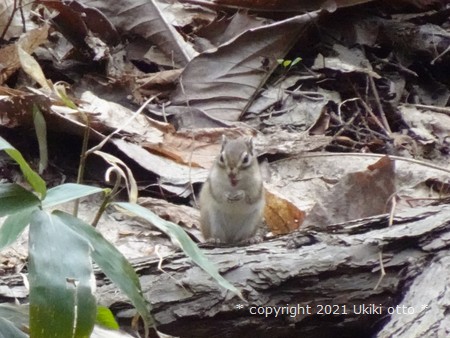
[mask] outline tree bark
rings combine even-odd
[[[182,337],[363,337],[445,337],[450,330],[450,320],[447,314],[450,308],[449,284],[450,278],[450,260],[448,250],[450,238],[450,205],[413,209],[395,216],[393,225],[389,226],[389,216],[383,215],[332,226],[325,231],[304,230],[257,244],[241,247],[204,248],[204,252],[218,267],[223,276],[241,289],[248,303],[221,288],[204,272],[181,254],[166,257],[162,265],[164,273],[157,269],[157,260],[143,260],[134,262],[140,276],[145,296],[151,303],[153,315],[161,332]],[[131,318],[134,313],[128,300],[116,292],[114,285],[102,285],[98,290],[102,303],[113,308],[121,319]]]
[[[132,262],[139,274],[145,297],[150,301],[159,332],[182,337],[351,337],[446,337],[450,331],[450,294],[448,286],[450,282],[450,206],[415,208],[394,217],[394,225],[389,226],[388,214],[330,226],[325,230],[304,230],[248,246],[203,248],[209,259],[215,263],[224,277],[240,288],[248,303],[220,287],[213,279],[181,253],[165,257],[160,271],[157,259],[140,259]],[[135,311],[129,301],[98,271],[98,298],[101,303],[112,308],[122,323],[130,323]],[[21,275],[3,276],[0,280],[0,302],[27,298]]]

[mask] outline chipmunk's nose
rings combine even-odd
[[[235,173],[229,173],[229,176],[228,174],[230,181],[230,182],[232,186],[236,186],[238,182],[238,180]]]

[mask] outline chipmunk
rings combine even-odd
[[[212,167],[208,179],[204,184],[200,193],[201,228],[203,235],[208,242],[223,243],[230,243],[251,242],[255,235],[261,222],[265,202],[264,197],[263,182],[258,162],[253,149],[253,138],[241,138],[230,140],[222,136],[222,147],[220,153]]]

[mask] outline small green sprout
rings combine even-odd
[[[302,61],[302,58],[300,57],[298,57],[293,60],[285,59],[277,59],[278,64],[279,64],[285,68],[289,70],[294,66],[301,61]]]

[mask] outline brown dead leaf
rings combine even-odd
[[[99,38],[106,43],[110,45],[117,45],[120,40],[119,34],[113,25],[107,18],[103,12],[96,8],[87,6],[80,2],[76,1],[72,1],[65,5],[74,11],[78,17],[78,14],[86,26],[95,36]],[[62,19],[66,20],[68,15],[69,16],[74,14],[66,11],[65,10],[65,14]],[[44,4],[48,5],[49,1]],[[59,10],[60,15],[63,13]]]
[[[158,95],[159,98],[168,96],[171,91],[175,88],[177,79],[178,79],[181,72],[181,70],[178,69],[174,70],[169,70],[158,72],[158,73],[141,76],[137,79],[136,83],[139,87],[135,89],[138,90],[142,96],[150,97],[151,96]]]
[[[189,43],[185,41],[172,24],[163,13],[160,6],[164,7],[164,3],[157,1],[145,1],[123,0],[121,1],[96,1],[94,6],[107,17],[118,31],[126,32],[135,36],[141,36],[145,39],[151,41],[156,45],[176,64],[184,66],[197,54]]]
[[[64,36],[75,48],[82,55],[88,59],[94,59],[98,60],[103,59],[109,54],[105,44],[116,45],[119,41],[119,34],[111,23],[102,12],[95,8],[86,6],[76,1],[72,1],[69,3],[54,1],[44,1],[43,5],[50,9],[56,10],[58,14],[52,18],[52,22],[57,30],[61,32]]]
[[[348,174],[340,182],[336,184],[322,200],[316,203],[307,217],[305,221],[305,226],[325,227],[330,224],[334,224],[385,213],[389,211],[388,207],[388,203],[395,191],[395,162],[386,156],[369,166],[367,170]]]
[[[311,135],[325,135],[326,130],[329,128],[330,124],[331,117],[330,116],[330,109],[328,106],[324,106],[319,117],[315,122],[310,128],[309,133]]]
[[[305,212],[299,209],[291,202],[286,199],[273,189],[267,186],[265,188],[265,195],[266,203],[264,211],[264,218],[270,230],[275,234],[284,234],[289,233],[299,228],[305,217]]]
[[[318,13],[313,12],[297,16],[281,21],[249,30],[222,44],[216,49],[208,51],[199,55],[190,61],[184,69],[177,89],[169,96],[174,105],[185,105],[203,110],[212,117],[229,121],[237,121],[248,108],[250,103],[270,74],[278,65],[276,60],[284,57],[293,43],[298,40],[301,31],[318,17]]]
[[[179,196],[188,197],[192,192],[192,184],[205,181],[208,175],[208,170],[181,164],[179,164],[171,159],[149,152],[140,145],[121,139],[111,139],[111,142],[128,157],[132,159],[142,168],[158,176],[158,186]]]
[[[25,127],[30,127],[33,123],[33,105],[39,106],[42,110],[46,111],[50,110],[51,103],[49,98],[44,95],[29,93],[14,89],[0,86],[0,126],[8,128],[12,128],[20,126]]]
[[[361,50],[357,48],[350,49],[340,44],[336,44],[332,47],[334,52],[334,56],[324,56],[321,54],[318,55],[312,67],[313,70],[321,70],[324,68],[344,73],[354,73],[352,72],[367,74],[375,79],[379,79],[382,77],[373,70],[369,61]]]
[[[0,63],[2,67],[0,74],[0,85],[6,82],[9,77],[21,67],[18,55],[17,48],[16,43],[8,45],[0,49]],[[20,40],[22,49],[30,54],[34,52],[37,47],[47,41],[47,38],[49,26],[48,25],[44,25],[41,27],[33,30],[23,34]]]
[[[165,133],[163,142],[156,144],[144,143],[142,146],[154,153],[171,159],[180,164],[188,165],[192,167],[203,168],[210,168],[212,165],[220,150],[222,135],[226,135],[230,138],[236,138],[242,136],[252,136],[252,129],[234,128],[215,128],[213,129],[190,130],[185,132],[169,133]]]
[[[149,142],[157,143],[162,141],[162,137],[164,130],[171,128],[168,124],[164,127],[162,122],[157,122],[142,114],[135,115],[136,113],[124,106],[101,98],[89,91],[85,91],[79,96],[83,102],[79,105],[85,113],[89,115],[91,126],[98,131],[106,134],[118,129],[131,135],[139,135],[139,138]],[[84,122],[80,114],[67,114],[67,118],[75,119]]]

